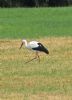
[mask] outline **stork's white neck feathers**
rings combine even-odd
[[[22,40],[22,43],[25,44],[26,48],[27,46],[27,41],[26,40]]]

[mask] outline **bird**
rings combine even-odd
[[[20,50],[24,44],[26,48],[32,50],[36,52],[36,56],[32,59],[30,60],[31,62],[33,59],[37,59],[38,57],[40,63],[40,59],[39,52],[43,52],[47,54],[49,54],[49,52],[47,48],[41,43],[37,41],[31,41],[28,43],[26,39],[23,39],[21,45],[20,46]],[[29,62],[29,61],[28,61],[28,62]]]

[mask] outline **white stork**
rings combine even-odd
[[[32,59],[29,61],[28,62],[32,61],[33,59],[37,59],[38,57],[40,63],[40,58],[38,54],[39,51],[43,52],[47,54],[49,54],[49,51],[42,45],[44,44],[40,44],[42,43],[36,41],[32,41],[28,43],[27,42],[25,39],[23,39],[20,47],[20,50],[24,43],[25,45],[25,47],[31,50],[37,51],[36,52],[36,57]]]

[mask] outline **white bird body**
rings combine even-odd
[[[32,41],[28,43],[26,47],[30,49],[35,48],[39,46],[38,43],[40,43],[36,41]]]

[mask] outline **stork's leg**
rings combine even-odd
[[[38,59],[40,63],[40,58],[37,51],[36,52],[36,56],[32,59],[26,62],[27,63],[32,62],[30,61],[34,61],[33,60],[38,58]]]
[[[37,50],[36,52],[36,59],[37,57],[40,63],[40,58]]]
[[[32,59],[24,63],[28,63],[35,59],[36,59],[36,57]]]

